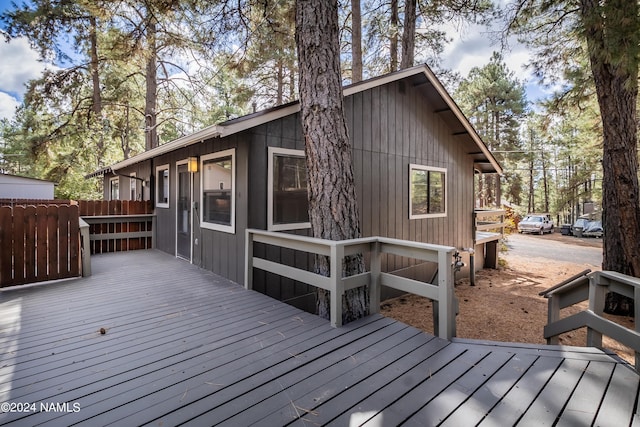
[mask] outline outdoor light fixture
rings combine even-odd
[[[189,157],[188,160],[188,172],[193,173],[199,172],[198,171],[198,158],[196,157]]]

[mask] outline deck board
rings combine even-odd
[[[640,381],[637,374],[624,363],[597,349],[466,340],[446,341],[377,314],[336,329],[324,320],[250,290],[156,250],[94,256],[91,277],[0,291],[0,402],[66,403],[80,405],[79,412],[0,413],[0,425],[178,425],[347,425],[351,424],[424,426],[429,425],[542,425],[588,423],[617,426],[639,423],[636,415]]]

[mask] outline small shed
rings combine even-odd
[[[7,174],[0,174],[0,199],[25,199],[48,200],[54,199],[54,188],[56,184],[53,182],[27,177]]]

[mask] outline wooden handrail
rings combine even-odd
[[[453,259],[456,249],[451,247],[380,237],[371,237],[339,241],[334,241],[282,233],[248,229],[246,233],[245,258],[245,287],[251,290],[253,286],[253,269],[256,268],[298,281],[322,288],[330,291],[331,324],[335,327],[342,326],[342,296],[346,290],[369,284],[370,313],[378,313],[380,304],[380,287],[383,285],[429,298],[439,307],[438,316],[434,320],[437,335],[450,340],[455,334],[455,311],[453,273]],[[331,272],[328,278],[299,268],[284,265],[258,257],[253,254],[253,243],[260,243],[330,257]],[[406,278],[381,271],[381,254],[390,254],[438,263],[438,281],[437,285]],[[342,261],[344,257],[358,253],[369,253],[371,258],[370,271],[350,277],[342,277]]]
[[[544,336],[548,344],[559,344],[559,335],[580,328],[587,327],[587,346],[602,348],[602,337],[607,336],[634,350],[635,354],[635,369],[640,373],[640,326],[636,319],[635,330],[630,329],[609,320],[603,316],[606,296],[607,292],[618,292],[635,300],[635,319],[640,318],[640,279],[609,271],[598,271],[573,278],[544,292],[548,300],[548,323],[544,328]],[[589,301],[589,308],[571,316],[560,318],[560,310],[585,301]]]
[[[474,212],[474,218],[473,222],[474,228],[474,233],[477,231],[486,231],[490,230],[499,229],[500,234],[504,236],[504,228],[508,225],[505,221],[506,210],[487,210],[475,209]],[[495,217],[497,216],[501,218],[497,221],[480,220],[489,217]]]
[[[126,242],[128,247],[128,242],[142,242],[142,244],[137,244],[136,249],[139,245],[143,248],[155,248],[156,242],[156,215],[152,213],[135,213],[133,214],[97,215],[80,217],[90,226],[98,226],[96,229],[90,227],[89,242],[92,242],[91,249],[94,253],[107,252],[111,251],[102,247],[102,243],[113,246],[115,251],[116,242]],[[150,223],[149,227],[145,226],[142,231],[139,224]],[[133,224],[135,228],[131,230],[130,224]],[[150,239],[150,245],[147,245],[147,239]]]

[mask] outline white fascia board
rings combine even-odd
[[[298,101],[288,106],[280,108],[268,113],[262,114],[252,118],[244,120],[238,120],[237,122],[227,125],[218,125],[220,132],[219,136],[222,137],[228,136],[260,125],[289,115],[294,114],[300,111],[300,105]]]
[[[219,125],[213,125],[191,134],[182,137],[144,152],[128,159],[122,161],[111,166],[111,169],[115,171],[151,158],[191,145],[202,142],[208,139],[221,136],[222,131]]]

